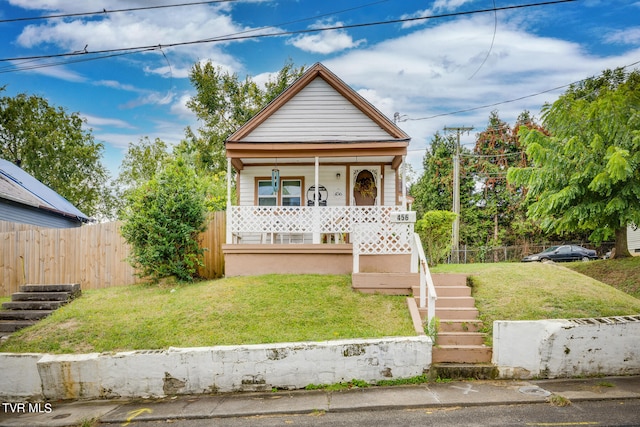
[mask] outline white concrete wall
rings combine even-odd
[[[19,358],[14,355],[0,354],[1,372],[0,395],[7,400],[37,394],[48,399],[96,399],[126,397],[158,397],[166,395],[240,391],[270,390],[274,387],[288,389],[302,388],[310,384],[330,384],[357,379],[371,382],[386,379],[409,378],[423,374],[431,365],[432,342],[427,336],[360,340],[345,340],[237,346],[227,346],[127,352],[112,354],[56,355],[37,355],[37,369],[34,359],[25,359],[29,362],[28,377],[37,378],[37,387],[32,383],[27,391],[21,383],[25,375],[23,367],[5,367],[5,361]]]
[[[5,402],[32,400],[41,400],[43,396],[41,382],[37,367],[37,362],[42,358],[42,354],[27,353],[23,354],[0,353],[0,401]]]
[[[563,320],[519,321],[495,321],[493,329],[493,364],[498,367],[501,377],[506,378],[550,378],[603,375],[640,375],[640,316],[624,316],[612,318]]]

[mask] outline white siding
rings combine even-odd
[[[640,228],[633,226],[628,226],[627,232],[628,248],[632,255],[636,255],[640,254]]]
[[[388,140],[394,138],[384,130],[322,79],[319,77],[311,82],[290,100],[261,124],[242,141],[249,142],[284,142],[329,141]]]
[[[392,166],[386,165],[384,171],[384,206],[392,206],[396,204],[396,186],[396,175],[395,171],[390,167]]]
[[[346,172],[346,167],[338,165],[329,165],[325,166],[321,165],[319,172],[319,184],[325,186],[328,192],[328,206],[342,206],[346,204],[346,185],[347,181]],[[241,174],[240,185],[240,205],[245,206],[255,205],[254,194],[255,177],[271,177],[271,171],[273,167],[267,166],[257,166],[255,167],[248,167],[243,170]],[[280,174],[281,178],[290,177],[304,177],[304,182],[303,194],[305,206],[307,199],[307,190],[315,183],[314,166],[279,166]],[[340,173],[340,179],[335,175]]]

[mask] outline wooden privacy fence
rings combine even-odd
[[[79,228],[47,229],[29,225],[0,221],[0,296],[7,296],[17,291],[20,285],[31,284],[80,283],[83,290],[104,288],[138,283],[143,281],[135,275],[135,271],[126,260],[130,253],[130,247],[119,234],[120,222],[113,222],[88,225]],[[224,272],[224,260],[221,247],[225,237],[225,212],[218,212],[212,214],[206,231],[200,235],[201,247],[205,248],[204,259],[205,266],[199,272],[202,277],[213,279],[222,276]]]

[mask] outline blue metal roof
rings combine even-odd
[[[56,213],[77,218],[78,220],[86,222],[91,220],[70,202],[52,189],[47,186],[13,163],[0,158],[0,178],[3,178],[13,185],[0,188],[0,197],[6,198],[26,205],[30,205],[42,209],[52,211]]]

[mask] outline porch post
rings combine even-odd
[[[232,220],[231,215],[232,217],[231,206],[231,158],[227,158],[227,190],[226,213],[226,244],[232,244],[232,232],[231,226]]]
[[[401,182],[402,188],[402,210],[405,211],[407,210],[407,204],[406,183],[406,157],[404,154],[402,157],[402,178]]]
[[[320,217],[318,209],[319,207],[319,158],[317,155],[315,158],[314,185],[315,189],[314,194],[313,231],[313,244],[318,244],[321,242],[320,235]]]

